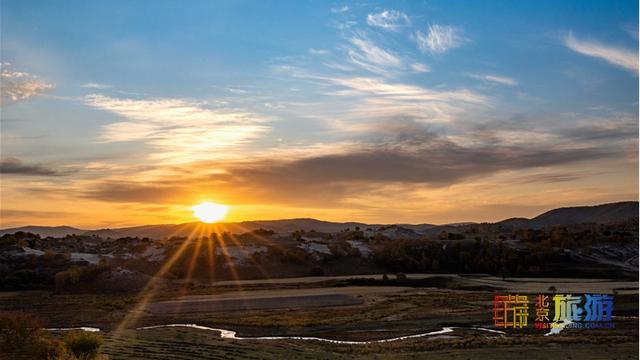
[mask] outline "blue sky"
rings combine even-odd
[[[366,2],[282,1],[51,1],[2,1],[2,99],[3,223],[76,221],[87,226],[188,220],[185,205],[205,199],[232,204],[231,219],[310,216],[336,220],[435,222],[497,219],[510,216],[529,216],[549,207],[637,198],[638,3],[631,1],[422,1]],[[84,218],[69,206],[80,203],[105,215],[103,220]],[[56,211],[34,211],[36,201],[49,203]],[[390,208],[384,202],[399,204]]]

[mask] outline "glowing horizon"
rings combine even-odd
[[[204,201],[197,205],[192,206],[191,209],[193,212],[194,217],[205,223],[209,224],[216,223],[222,220],[226,217],[229,207],[225,205],[215,203],[208,201]]]

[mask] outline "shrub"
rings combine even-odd
[[[57,290],[63,289],[81,283],[91,283],[97,278],[99,274],[107,270],[107,268],[94,265],[87,265],[89,266],[72,267],[64,271],[56,273],[54,277],[55,286]]]
[[[13,350],[22,349],[37,339],[41,330],[41,321],[33,315],[21,312],[9,313],[0,313],[0,348],[6,350]]]
[[[397,273],[396,276],[396,280],[401,281],[403,281],[407,279],[407,276],[403,273]]]
[[[43,337],[36,340],[33,347],[29,353],[36,355],[38,359],[55,360],[75,360],[77,359],[69,350],[63,341],[56,339],[51,339]]]
[[[69,349],[77,358],[85,360],[97,358],[100,352],[103,343],[103,339],[101,335],[93,332],[84,332],[82,331],[78,332],[74,331],[67,334],[64,339],[64,342]]]

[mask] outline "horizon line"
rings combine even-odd
[[[406,225],[413,226],[425,225],[442,226],[464,224],[481,224],[486,223],[493,224],[512,219],[524,219],[529,220],[551,211],[568,208],[587,207],[593,207],[624,203],[640,203],[640,200],[623,200],[613,202],[593,204],[591,205],[571,205],[552,208],[542,212],[535,216],[530,218],[521,216],[514,216],[494,221],[457,221],[437,224],[428,222],[416,223],[399,222],[385,223],[369,223],[358,221],[332,221],[309,217],[275,219],[257,220],[245,220],[229,222],[224,222],[206,223],[199,221],[195,221],[179,223],[167,223],[147,224],[111,227],[87,228],[82,228],[69,225],[37,225],[31,224],[15,226],[4,228],[0,228],[0,231],[3,231],[28,227],[48,227],[53,228],[68,227],[80,230],[93,231],[140,227],[151,226],[177,226],[198,223],[210,226],[238,224],[249,222],[268,222],[283,221],[306,220],[313,220],[323,222],[339,224],[354,223],[365,225],[374,226]]]

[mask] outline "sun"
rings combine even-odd
[[[201,221],[205,223],[213,223],[224,219],[228,211],[228,206],[211,202],[203,202],[199,204],[192,207],[191,208],[195,217],[196,217]]]

